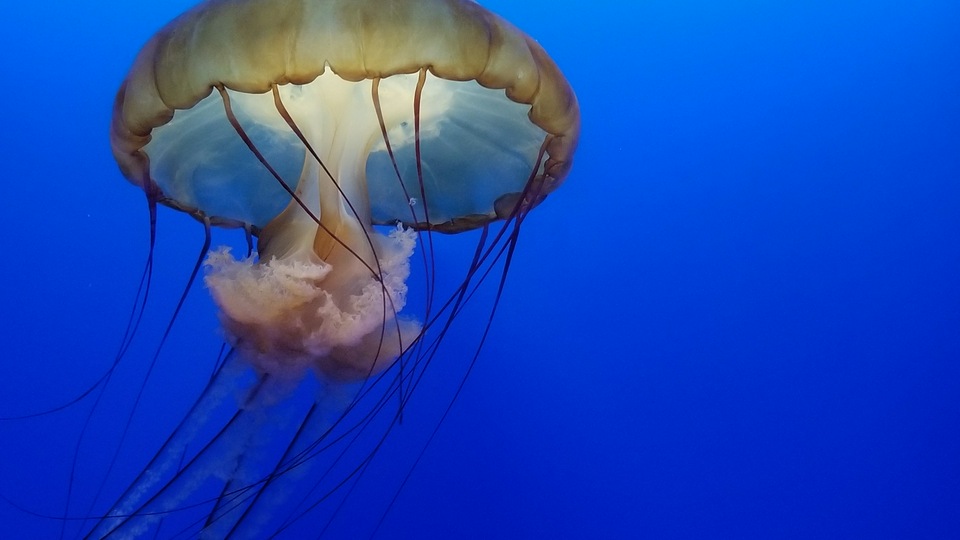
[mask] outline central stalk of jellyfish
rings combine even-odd
[[[244,114],[255,119],[259,115],[272,114],[271,124],[286,111],[309,144],[295,191],[296,197],[263,228],[258,243],[259,261],[234,259],[225,249],[210,254],[206,282],[221,312],[220,317],[236,349],[260,371],[297,379],[307,368],[314,368],[330,379],[360,379],[379,372],[414,342],[420,331],[420,323],[398,316],[405,303],[410,262],[417,234],[399,227],[384,235],[373,229],[366,177],[366,161],[373,145],[383,138],[371,95],[371,81],[346,82],[329,71],[308,85],[279,87],[277,104],[270,94],[257,96],[257,106],[244,105]],[[381,103],[386,127],[399,125],[406,117],[412,120],[413,98],[408,75],[393,93],[388,84]],[[270,98],[270,109],[263,107],[263,98]]]

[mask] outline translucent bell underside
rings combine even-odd
[[[418,177],[414,104],[418,74],[396,75],[380,80],[378,98],[401,180],[387,151],[374,104],[373,81],[347,82],[329,70],[309,84],[279,86],[280,101],[347,194],[367,193],[366,201],[356,201],[362,218],[378,224],[427,222],[438,224],[469,215],[494,216],[494,202],[503,195],[521,192],[530,176],[546,133],[528,119],[529,106],[510,101],[501,90],[487,89],[472,81],[449,81],[427,74],[421,97],[420,126],[422,189]],[[170,122],[152,131],[152,140],[146,147],[152,178],[166,196],[185,209],[197,209],[208,216],[243,222],[262,228],[287,206],[291,197],[250,150],[228,120],[221,95],[216,90],[191,109],[177,111]],[[250,94],[228,91],[233,113],[250,139],[291,190],[295,188],[312,155],[278,111],[273,94]],[[355,171],[353,160],[340,160],[345,155],[366,155],[365,170]],[[316,201],[305,201],[312,210],[320,211]]]

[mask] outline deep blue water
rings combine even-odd
[[[384,538],[960,538],[960,26],[960,4],[955,1],[826,0],[799,2],[719,1],[569,2],[482,2],[541,41],[577,90],[584,123],[572,176],[527,221],[490,339],[464,390],[379,531]],[[4,116],[0,225],[6,254],[0,285],[3,336],[0,414],[14,415],[51,407],[85,389],[104,371],[118,346],[146,254],[148,225],[142,193],[125,182],[112,160],[107,135],[113,96],[136,51],[161,25],[191,5],[191,1],[99,1],[7,4],[0,22]],[[83,404],[52,416],[0,425],[0,494],[45,516],[62,514],[75,441],[88,406]],[[148,389],[132,444],[151,449],[162,440],[209,372],[220,345],[214,308],[200,287],[191,295]],[[186,216],[162,209],[152,307],[118,386],[138,382],[202,242],[202,228]],[[406,472],[457,378],[440,378],[430,385],[376,462],[380,470]],[[333,535],[348,538],[378,519],[398,480],[374,472],[339,517]],[[56,538],[60,523],[24,513],[0,501],[1,537]],[[101,471],[117,432],[94,431],[83,448],[79,487]],[[129,450],[118,467],[134,470],[149,451]],[[483,324],[480,314],[471,314],[458,324]],[[215,236],[216,241],[238,243],[236,234]]]

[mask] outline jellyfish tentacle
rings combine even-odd
[[[412,201],[401,174],[388,133],[380,99],[379,90],[381,78],[376,76],[371,82],[371,98],[382,138],[400,188],[406,200]],[[420,227],[414,227],[416,232],[418,242],[421,247],[421,255],[424,272],[428,272],[432,265],[428,265],[428,251],[430,260],[433,261],[432,240],[428,244],[423,241],[423,233]],[[403,391],[402,384],[403,376],[406,370],[405,359],[406,355],[401,354],[398,358],[399,370],[398,369],[399,398],[401,402],[397,414],[402,421],[403,401]],[[424,320],[429,319],[432,299],[429,289],[426,293],[426,301],[424,311]],[[411,224],[416,224],[418,220],[413,204],[409,205],[411,216]],[[421,341],[418,339],[416,345],[419,349]],[[430,234],[429,230],[426,234]]]
[[[246,245],[247,249],[246,256],[248,258],[252,257],[254,249],[253,237],[252,226],[248,223],[244,223],[243,229],[244,229]]]
[[[78,394],[57,405],[42,410],[24,414],[0,416],[0,421],[12,421],[33,419],[52,414],[65,410],[85,399],[99,387],[107,385],[112,375],[126,353],[136,334],[144,315],[149,295],[152,278],[153,259],[156,236],[156,202],[148,200],[151,216],[148,249],[147,255],[125,326],[117,351],[107,369],[82,391]]]
[[[379,126],[382,140],[384,144],[399,186],[405,199],[413,200],[403,180],[395,153],[388,132],[379,95],[380,77],[372,78],[371,97]],[[421,224],[412,205],[409,205],[411,216],[411,223],[416,231],[418,242],[422,246],[421,253],[423,261],[424,272],[429,274],[431,268],[435,268],[435,264],[432,238],[427,242],[423,241],[424,228],[428,238],[432,233],[428,227],[416,226]],[[431,312],[433,297],[432,291],[428,290],[425,296],[426,304],[424,310],[424,320],[428,319]],[[430,219],[426,218],[422,224],[428,224]]]
[[[512,219],[512,223],[506,221],[497,237],[497,241],[484,249],[487,236],[487,227],[483,228],[468,274],[461,285],[439,311],[437,316],[449,310],[449,315],[428,351],[425,360],[422,358],[415,363],[410,373],[412,379],[416,373],[416,381],[412,381],[412,386],[408,396],[412,395],[412,390],[419,382],[437,351],[437,347],[443,339],[462,305],[476,290],[468,287],[472,278],[499,243],[500,239],[511,224],[519,225]],[[373,457],[397,422],[396,417],[384,432],[383,436],[374,448],[361,463],[342,479],[340,483],[291,517],[280,527],[272,538],[278,535],[296,521],[302,518],[348,481],[353,481],[355,486],[360,477],[372,461]],[[483,341],[489,332],[509,267],[509,259],[512,259],[512,249],[518,237],[519,226],[508,236],[509,241],[501,246],[480,279],[484,280],[501,256],[506,252],[508,261],[505,265],[500,281],[494,307],[489,314],[483,335]],[[461,380],[456,393],[445,410],[443,418],[447,416],[461,390],[470,371],[479,357],[482,346],[482,341],[474,351],[469,368]],[[431,441],[439,430],[441,419],[430,436]],[[327,526],[335,517],[339,506],[331,514]],[[420,458],[425,451],[429,440],[421,450]],[[409,471],[404,483],[413,471],[415,463]],[[402,484],[395,495],[394,500],[398,497]]]
[[[121,494],[116,500],[105,515],[99,517],[98,525],[84,538],[91,538],[99,527],[103,527],[104,522],[110,519],[132,517],[132,515],[123,515],[118,509],[125,501],[129,500],[134,490],[143,489],[148,481],[147,476],[162,474],[170,467],[174,466],[172,462],[174,456],[181,448],[185,449],[189,438],[197,428],[196,424],[206,411],[212,408],[218,400],[222,399],[221,392],[228,386],[221,374],[222,364],[195,400],[187,412],[154,454],[146,465]],[[228,353],[228,357],[233,356],[232,348]],[[167,458],[167,463],[160,463],[163,458]]]
[[[248,480],[239,474],[232,475],[225,483],[213,509],[209,512],[202,529],[202,536],[212,538],[231,538],[257,503],[264,491],[283,474],[278,474],[278,468],[291,451],[295,443],[303,434],[316,410],[316,403],[313,403],[299,422],[291,441],[279,459],[265,475],[256,475],[256,480]],[[245,467],[244,460],[250,457],[248,452],[238,458],[237,471]]]
[[[451,411],[478,359],[483,346],[487,338],[498,307],[502,298],[504,288],[519,237],[521,224],[531,206],[522,207],[518,204],[510,217],[505,221],[491,247],[499,243],[500,236],[510,227],[511,231],[505,244],[506,256],[494,299],[481,337],[465,372],[454,394],[434,428],[398,487],[378,521],[371,535],[375,536],[383,524],[387,516],[392,509],[415,469],[421,461],[427,449],[436,436],[441,426]],[[485,224],[466,278],[459,290],[455,304],[451,311],[455,312],[463,300],[467,284],[477,270],[487,233],[488,228]],[[524,193],[528,192],[533,184],[551,137],[546,137],[525,188]],[[503,252],[502,247],[470,294],[472,296]],[[441,336],[446,332],[449,325],[449,321],[441,331]],[[536,198],[542,183],[537,186]]]
[[[229,447],[228,440],[245,434],[244,428],[254,421],[247,407],[261,394],[269,377],[261,377],[247,393],[244,403],[224,424],[193,456],[187,463],[177,467],[172,477],[165,481],[159,479],[172,464],[179,451],[183,450],[205,423],[209,421],[211,412],[235,384],[233,377],[243,377],[242,371],[227,366],[203,392],[182,422],[136,479],[88,537],[106,538],[120,533],[139,534],[151,524],[169,513],[214,503],[216,498],[185,504],[181,500],[191,492],[189,482],[208,475],[212,459],[214,447]],[[231,451],[223,451],[220,456],[231,456]],[[143,494],[148,494],[146,500],[140,500]],[[159,482],[164,482],[158,488],[154,486]],[[181,492],[174,492],[180,486]],[[234,447],[233,454],[239,450]]]
[[[506,247],[501,241],[513,222],[519,217],[523,217],[532,206],[528,204],[512,206],[496,236],[484,249],[487,236],[487,228],[483,226],[481,240],[478,244],[476,252],[465,277],[434,317],[426,319],[423,326],[422,335],[435,326],[441,314],[450,310],[448,315],[437,335],[427,347],[435,350],[446,334],[446,330],[460,312],[461,306],[467,303],[485,280],[499,258],[503,256]],[[546,149],[554,137],[548,135],[543,141],[524,188],[517,198],[522,201],[528,198],[543,162]],[[482,266],[486,268],[477,282],[470,288],[472,278]],[[424,355],[428,364],[433,354]],[[423,346],[423,341],[419,340],[417,346]]]
[[[298,443],[305,435],[305,433],[311,424],[311,420],[318,410],[316,402],[311,405],[283,454],[271,473],[260,485],[249,504],[247,504],[242,513],[233,524],[225,536],[225,538],[229,537],[235,533],[243,522],[247,519],[253,509],[257,508],[257,503],[268,489],[278,480],[282,480],[284,475],[280,468],[281,464],[288,460],[295,449]],[[265,510],[260,507],[259,511]]]
[[[346,458],[347,453],[371,425],[375,417],[386,403],[388,396],[382,396],[378,404],[374,406],[373,411],[365,415],[359,423],[350,428],[352,436],[336,456],[329,463],[324,473],[318,476],[313,485],[300,500],[296,507],[291,510],[283,522],[268,538],[275,538],[290,527],[303,518],[331,496],[352,481],[356,482],[379,451],[383,446],[389,434],[398,422],[396,414],[391,419],[388,426],[383,430],[371,448],[360,462],[344,473],[330,487],[324,490],[321,486],[338,465]],[[315,449],[304,454],[302,460],[290,466],[291,468],[301,466],[310,462],[321,453]],[[387,395],[391,395],[395,390],[390,390]],[[333,511],[332,519],[337,510]],[[349,493],[343,496],[348,497]]]
[[[369,386],[366,380],[346,406],[329,406],[330,399],[338,402],[337,393],[324,392],[311,407],[283,455],[269,474],[244,486],[238,486],[239,482],[232,480],[233,485],[224,489],[221,495],[227,502],[223,511],[211,510],[212,520],[207,521],[214,526],[207,532],[218,539],[221,535],[214,531],[223,531],[219,526],[231,523],[230,514],[243,508],[242,514],[233,523],[231,530],[225,537],[229,538],[240,531],[251,533],[250,528],[256,529],[258,520],[273,507],[287,490],[287,486],[297,480],[291,474],[302,476],[307,472],[302,469],[318,456],[342,443],[343,447],[337,456],[331,460],[325,473],[319,477],[300,504],[316,496],[315,502],[302,511],[292,510],[281,531],[338,491],[352,479],[356,480],[382,445],[389,431],[385,431],[365,460],[332,486],[314,495],[331,472],[336,464],[343,460],[348,450],[369,426],[376,415],[390,399],[390,393],[380,396],[378,403],[353,426],[347,428],[333,440],[327,439],[334,428],[341,425],[347,415],[362,399]],[[334,421],[327,420],[320,412],[327,413],[342,410]],[[270,505],[259,507],[257,501],[270,493]],[[337,389],[335,384],[327,389]]]
[[[488,259],[500,243],[510,224],[523,212],[527,212],[531,207],[517,204],[510,211],[495,237],[486,248],[482,256],[475,255],[466,275],[454,293],[441,308],[438,314],[444,312],[453,303],[450,313],[430,346],[436,347],[445,335],[447,329],[459,313],[460,306],[468,302],[484,281],[496,262],[503,253],[502,245],[496,256],[487,264]],[[548,135],[544,140],[541,146],[524,188],[519,197],[520,201],[527,198],[538,176],[548,146],[553,138]],[[463,296],[477,270],[486,265],[486,269],[473,287],[469,294]],[[437,322],[435,317],[424,321],[423,332],[427,332]],[[416,381],[411,391],[418,385],[421,375]],[[486,239],[487,234],[485,227],[482,238]],[[483,241],[478,246],[478,250],[482,247]],[[511,234],[518,234],[517,231]]]
[[[158,361],[162,350],[169,336],[189,293],[194,283],[211,244],[211,232],[209,220],[204,219],[204,241],[193,269],[184,287],[180,297],[170,317],[160,340],[156,347],[146,372],[140,384],[136,395],[123,424],[118,442],[115,446],[107,468],[90,502],[87,515],[89,515],[99,499],[116,464],[117,458],[124,445],[147,384],[150,379]],[[70,478],[68,485],[68,496],[65,513],[69,511],[70,499],[72,494],[74,473],[79,457],[80,448],[88,425],[93,414],[92,410],[77,441],[72,462]],[[155,221],[151,220],[151,228],[155,230]]]
[[[250,533],[257,534],[261,523],[271,514],[281,509],[283,500],[289,497],[293,486],[298,482],[305,481],[316,456],[345,440],[352,433],[356,433],[352,439],[344,443],[344,448],[328,465],[326,470],[306,493],[298,497],[299,501],[290,511],[281,528],[267,537],[272,538],[298,519],[295,515],[298,507],[311,498],[328,477],[335,464],[343,458],[345,453],[369,423],[370,415],[366,415],[356,424],[347,428],[332,441],[327,440],[333,429],[341,426],[350,410],[359,403],[356,395],[344,406],[340,397],[340,390],[334,384],[318,395],[302,425],[285,450],[284,454],[271,474],[265,479],[252,502],[248,506],[227,537],[231,538],[242,530],[248,538]],[[323,501],[342,488],[349,476],[321,493],[318,498]],[[343,409],[337,420],[330,421],[330,412]],[[265,504],[256,502],[262,499],[269,500]]]
[[[424,182],[421,140],[421,103],[423,90],[426,80],[427,71],[425,67],[419,70],[413,101],[415,158],[417,175],[424,215],[424,222],[430,225],[429,203]],[[428,272],[427,289],[427,296],[428,300],[433,298],[435,290],[435,278],[436,274],[435,259],[431,258],[431,266]],[[428,233],[429,251],[434,252],[433,236]]]
[[[67,487],[66,501],[61,516],[60,538],[64,538],[72,500],[76,474],[81,448],[90,424],[98,408],[113,375],[133,340],[144,314],[149,294],[152,275],[153,258],[156,236],[156,202],[149,197],[147,190],[150,219],[150,229],[148,253],[122,338],[119,348],[107,370],[91,385],[78,396],[52,409],[17,417],[0,418],[2,420],[34,418],[63,410],[79,402],[99,388],[93,404],[84,419],[80,433],[74,445]],[[95,497],[90,506],[91,511],[95,503]]]
[[[300,437],[308,443],[274,472],[276,477],[282,477],[294,470],[307,466],[320,455],[335,449],[337,445],[343,445],[337,455],[328,460],[325,471],[317,477],[310,489],[306,490],[297,505],[291,509],[286,518],[269,538],[274,538],[305,516],[352,480],[351,490],[384,443],[391,430],[399,423],[398,417],[394,415],[362,461],[340,476],[331,486],[325,488],[322,486],[367,429],[371,427],[373,422],[399,388],[395,381],[390,383],[389,387],[362,417],[331,439],[328,437],[333,429],[340,426],[346,421],[346,417],[367,395],[378,384],[385,380],[386,373],[380,373],[373,379],[364,381],[343,413],[322,435],[311,440],[307,437]],[[341,505],[349,496],[349,491],[341,500]],[[338,507],[332,513],[331,520],[335,517]]]

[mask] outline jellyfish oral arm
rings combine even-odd
[[[396,318],[405,303],[409,259],[414,247],[414,233],[398,229],[386,235],[373,230],[365,176],[366,159],[380,132],[379,121],[369,103],[369,85],[349,83],[333,76],[320,78],[313,85],[275,89],[273,102],[266,106],[264,96],[243,95],[245,115],[271,123],[281,116],[307,149],[295,191],[286,208],[262,228],[259,246],[260,263],[234,261],[222,251],[210,260],[207,282],[221,310],[221,320],[245,358],[250,359],[261,371],[297,377],[309,366],[332,378],[364,378],[385,368],[419,334],[419,323]],[[232,99],[223,94],[225,105]],[[350,114],[335,114],[346,109]]]

